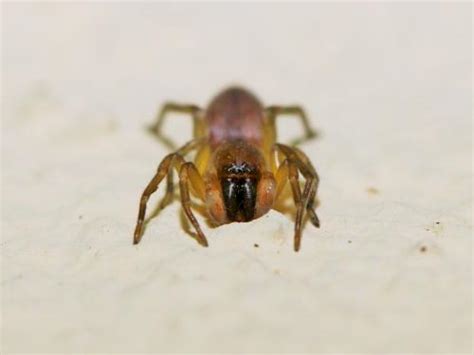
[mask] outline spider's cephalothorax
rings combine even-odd
[[[230,87],[216,96],[204,111],[197,106],[172,103],[165,104],[156,122],[150,129],[163,143],[172,146],[172,141],[162,134],[162,123],[167,112],[174,111],[188,113],[194,118],[194,139],[163,159],[156,174],[144,191],[141,198],[138,219],[134,234],[134,245],[141,239],[147,201],[163,179],[167,177],[167,193],[165,200],[171,199],[173,190],[173,169],[178,172],[182,206],[187,217],[197,232],[197,241],[204,246],[208,245],[207,240],[191,209],[191,194],[205,203],[208,216],[215,225],[233,222],[247,222],[257,218],[268,212],[279,198],[286,183],[290,183],[296,209],[294,248],[297,252],[300,247],[303,216],[307,213],[310,221],[318,228],[320,223],[314,209],[319,178],[307,156],[298,148],[276,143],[275,118],[281,114],[294,114],[301,118],[305,131],[304,139],[312,138],[314,134],[301,107],[297,106],[274,106],[264,107],[254,95],[242,88]],[[196,151],[194,162],[187,162],[184,157],[192,151]],[[299,180],[302,175],[305,181],[302,189]]]

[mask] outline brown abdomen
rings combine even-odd
[[[263,122],[264,118],[262,105],[256,97],[251,93],[243,89],[236,87],[231,87],[218,94],[211,102],[206,111],[206,118],[209,130],[210,142],[213,148],[223,141],[236,140],[243,140],[256,145],[261,145],[263,140]]]

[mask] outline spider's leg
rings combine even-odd
[[[291,144],[294,145],[299,144],[312,138],[317,136],[317,133],[313,129],[310,124],[306,114],[304,110],[301,106],[294,105],[290,106],[285,106],[273,105],[265,108],[265,113],[269,120],[272,127],[275,127],[275,122],[277,117],[281,115],[292,115],[298,117],[301,121],[303,126],[304,132],[303,136],[292,141]]]
[[[157,189],[160,183],[163,179],[169,172],[172,166],[173,160],[177,153],[173,153],[166,156],[162,161],[159,166],[155,175],[149,183],[143,192],[140,199],[140,204],[136,227],[134,233],[133,244],[138,244],[141,239],[144,219],[146,211],[146,206],[149,198]]]
[[[281,169],[287,169],[287,175],[290,182],[295,203],[297,210],[295,222],[295,228],[294,247],[295,251],[299,250],[301,242],[302,223],[304,211],[306,209],[310,216],[311,221],[314,225],[319,226],[319,220],[314,210],[313,205],[316,194],[319,181],[319,178],[313,166],[306,163],[302,158],[301,151],[297,152],[294,148],[289,147],[282,144],[275,144],[276,149],[285,155],[287,163],[287,168],[284,167]],[[305,183],[303,191],[302,193],[301,190],[298,179],[298,170],[301,172],[305,179]],[[278,170],[277,172],[277,181],[282,179],[281,175],[278,179]],[[284,170],[280,174],[284,174]]]
[[[207,247],[208,243],[206,238],[200,227],[200,226],[191,209],[191,202],[189,188],[190,184],[197,196],[203,201],[205,200],[205,184],[195,165],[191,162],[186,162],[180,167],[179,180],[181,199],[182,206],[187,217],[196,230],[198,242],[203,246]]]
[[[146,213],[146,208],[148,200],[152,194],[156,191],[163,178],[168,175],[168,179],[170,179],[169,175],[171,174],[173,168],[179,169],[185,162],[183,156],[189,152],[197,148],[201,145],[202,141],[198,139],[191,141],[179,149],[175,152],[168,155],[163,159],[158,168],[156,173],[143,192],[140,199],[139,211],[136,225],[134,233],[133,243],[136,244],[140,242],[142,234],[145,215]]]
[[[304,152],[296,147],[292,147],[293,150],[301,161],[306,165],[311,174],[315,177],[316,181],[316,187],[313,191],[309,198],[307,207],[307,211],[311,222],[315,227],[320,228],[320,222],[315,210],[314,202],[316,197],[318,185],[319,185],[319,177],[314,167],[309,159]]]
[[[175,143],[168,137],[164,134],[162,129],[165,118],[168,116],[168,113],[182,113],[191,115],[193,119],[193,132],[194,138],[199,138],[203,137],[204,131],[202,116],[202,109],[195,105],[191,104],[182,104],[171,102],[166,102],[162,107],[155,117],[155,122],[151,125],[146,128],[152,133],[166,146],[171,149],[176,149]]]

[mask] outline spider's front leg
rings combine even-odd
[[[162,161],[159,166],[155,175],[146,187],[141,196],[140,200],[139,211],[138,215],[137,222],[134,233],[133,244],[137,244],[141,241],[144,220],[146,212],[146,208],[149,198],[157,189],[160,183],[165,176],[169,174],[172,168],[173,162],[177,155],[175,152],[166,156]]]
[[[170,176],[174,168],[179,172],[180,172],[182,166],[186,164],[183,156],[202,145],[202,140],[196,139],[191,141],[179,149],[175,152],[168,155],[163,159],[158,168],[156,173],[143,192],[140,199],[140,204],[136,227],[135,228],[133,240],[133,244],[138,244],[141,240],[143,229],[147,203],[150,197],[157,189],[159,185],[166,175],[168,178],[168,183],[170,183]],[[168,196],[170,190],[168,187],[167,192]]]
[[[318,188],[319,178],[315,170],[305,155],[301,151],[297,151],[293,148],[280,144],[276,144],[273,149],[281,153],[285,158],[277,169],[274,163],[275,176],[277,184],[277,199],[288,180],[291,186],[294,202],[297,208],[295,220],[294,251],[300,250],[302,231],[302,223],[305,209],[308,213],[311,221],[316,227],[319,227],[319,220],[314,210],[313,204]],[[306,181],[302,192],[300,187],[298,170],[302,173]]]
[[[316,170],[307,156],[301,150],[296,147],[291,148],[304,165],[305,164],[311,175],[315,178],[316,182],[316,186],[309,198],[307,207],[307,211],[309,215],[310,220],[313,225],[318,228],[320,227],[320,222],[315,210],[314,204],[316,196],[319,183],[319,177]]]
[[[205,202],[206,189],[204,181],[193,162],[187,162],[180,167],[179,180],[181,199],[182,206],[187,217],[196,230],[197,236],[197,240],[202,246],[207,247],[208,243],[206,238],[200,227],[200,226],[191,209],[191,202],[189,188],[190,184],[197,197],[203,202]]]

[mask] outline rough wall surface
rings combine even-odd
[[[2,351],[7,352],[470,352],[472,337],[472,238],[471,5],[390,3],[350,4],[204,4],[115,3],[3,4],[2,93]],[[167,150],[143,130],[163,101],[170,99],[204,105],[223,86],[236,82],[250,87],[267,104],[303,104],[322,137],[300,146],[312,159],[321,176],[318,212],[322,225],[319,231],[307,223],[300,253],[292,252],[293,219],[275,211],[251,223],[233,224],[214,229],[204,226],[211,247],[204,249],[185,233],[177,200],[150,222],[140,245],[131,246],[139,195]],[[183,143],[191,136],[188,118],[172,116],[165,128],[174,139]],[[299,122],[290,117],[279,120],[280,136],[283,143],[300,132]]]

